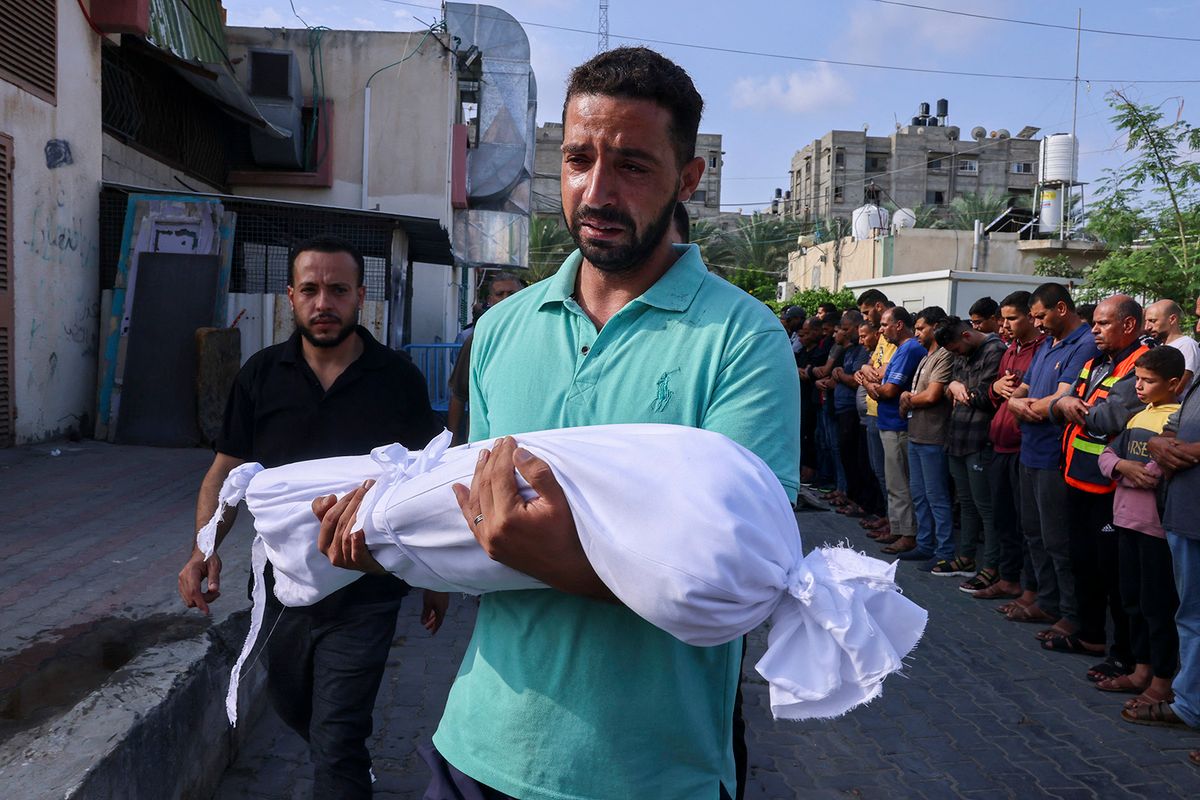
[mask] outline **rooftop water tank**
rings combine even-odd
[[[1046,183],[1075,183],[1078,172],[1078,141],[1074,135],[1066,133],[1055,133],[1043,139],[1041,149],[1041,182]]]
[[[914,211],[909,208],[899,208],[892,217],[891,226],[893,232],[903,228],[915,228],[916,216]]]
[[[854,240],[865,240],[872,239],[876,229],[884,229],[888,227],[889,211],[873,204],[862,206],[854,210],[852,214],[852,231]]]

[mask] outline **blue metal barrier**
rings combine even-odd
[[[461,343],[432,343],[430,344],[410,344],[404,348],[426,379],[431,406],[435,411],[444,416],[448,410],[450,398],[448,383],[455,361],[461,348]]]

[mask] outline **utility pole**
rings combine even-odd
[[[608,0],[599,0],[598,41],[598,52],[606,52],[609,48],[609,26],[608,9],[609,5]]]

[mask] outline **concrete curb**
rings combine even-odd
[[[104,684],[62,716],[9,740],[0,767],[0,779],[8,798],[69,798],[75,800],[206,798],[213,794],[224,772],[265,706],[265,671],[254,667],[241,682],[238,729],[229,728],[224,706],[230,672],[248,629],[249,611],[239,611],[206,629],[201,636],[150,648],[112,675]]]

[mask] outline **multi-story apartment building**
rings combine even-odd
[[[773,211],[806,220],[834,217],[849,218],[853,210],[867,201],[874,187],[879,189],[878,201],[889,201],[900,207],[930,206],[943,208],[959,195],[992,193],[1032,199],[1037,180],[1040,140],[1031,138],[1039,129],[1026,127],[1015,138],[1003,130],[989,132],[977,126],[968,138],[960,138],[960,128],[938,124],[936,117],[923,117],[887,136],[868,136],[866,132],[833,130],[797,151],[793,158],[790,173],[790,196],[778,197]]]

